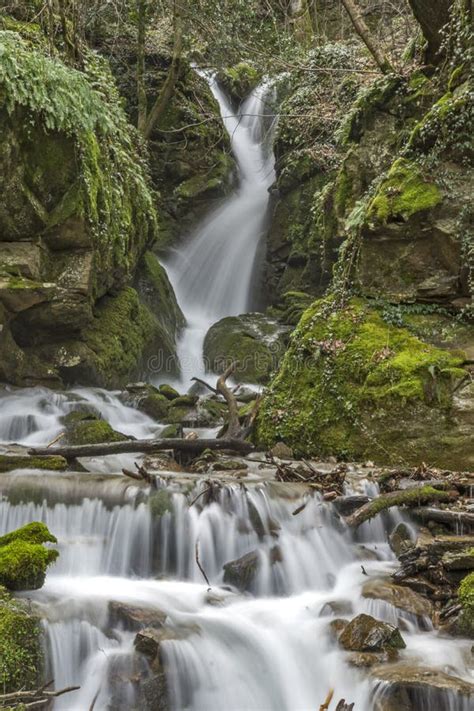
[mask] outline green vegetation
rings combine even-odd
[[[474,572],[472,572],[463,579],[459,587],[459,599],[462,606],[462,611],[460,619],[460,626],[463,633],[474,637]]]
[[[57,471],[61,471],[67,469],[67,462],[62,456],[28,456],[8,455],[0,454],[0,472],[6,472],[18,469],[36,469]]]
[[[171,495],[167,489],[161,489],[150,496],[148,502],[152,516],[158,518],[162,516],[166,513],[173,513],[173,503]]]
[[[387,177],[382,183],[369,207],[368,218],[375,218],[380,222],[386,222],[397,217],[401,217],[406,220],[413,216],[414,214],[434,208],[441,202],[442,198],[440,191],[434,183],[424,178],[418,166],[404,158],[399,158],[392,166]]]
[[[4,588],[0,588],[0,688],[3,693],[13,692],[21,688],[26,689],[35,688],[39,683],[42,664],[42,658],[40,640],[40,627],[39,620],[27,610],[26,605],[20,601],[12,599]]]
[[[442,413],[449,410],[454,386],[466,374],[462,368],[463,356],[438,349],[421,341],[405,329],[392,326],[384,322],[380,314],[361,299],[354,299],[339,309],[332,299],[315,302],[303,315],[294,333],[280,369],[270,386],[259,415],[257,438],[260,443],[268,446],[281,439],[299,454],[362,458],[368,455],[386,460],[401,452],[408,458],[411,451],[400,432],[410,429],[418,419],[429,418],[431,411]]]
[[[261,73],[253,66],[245,62],[241,62],[233,66],[225,69],[219,73],[218,78],[233,99],[239,102],[246,98],[249,93],[258,85],[261,79]]]
[[[12,590],[26,590],[40,588],[44,583],[47,567],[55,561],[59,554],[56,550],[45,548],[42,544],[48,542],[57,543],[57,539],[50,533],[45,525],[41,523],[33,522],[0,538],[0,585]]]

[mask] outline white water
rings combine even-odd
[[[388,532],[400,519],[397,514],[380,517],[360,528],[356,536],[346,529],[331,506],[314,497],[297,517],[292,515],[302,499],[276,496],[270,485],[247,490],[237,485],[222,490],[217,501],[204,506],[204,496],[188,508],[197,491],[172,494],[172,512],[155,521],[133,487],[125,493],[122,480],[110,474],[133,464],[133,457],[110,457],[86,462],[88,470],[107,474],[99,480],[86,473],[67,480],[67,475],[18,472],[11,474],[0,504],[0,534],[34,520],[44,520],[59,540],[60,559],[49,572],[44,589],[28,594],[43,616],[49,671],[57,688],[79,683],[81,690],[56,700],[54,711],[87,711],[95,701],[94,711],[130,711],[136,708],[136,679],[144,671],[133,652],[133,634],[109,617],[110,600],[166,612],[168,628],[190,629],[188,638],[165,641],[163,647],[173,711],[317,711],[332,686],[337,700],[342,697],[355,703],[355,711],[374,710],[373,685],[365,674],[350,667],[328,630],[334,616],[327,603],[340,602],[348,606],[347,618],[364,611],[401,625],[408,648],[400,655],[411,664],[423,664],[468,677],[468,643],[440,639],[433,631],[421,631],[417,620],[383,602],[364,600],[360,590],[367,580],[360,565],[372,577],[383,577],[393,570],[394,562],[386,542]],[[245,117],[227,122],[240,172],[239,188],[200,227],[168,267],[189,325],[180,344],[184,380],[199,373],[203,338],[208,327],[224,315],[242,313],[251,307],[251,284],[260,237],[263,230],[274,163],[261,146],[261,121]],[[150,437],[157,433],[156,423],[121,402],[117,393],[85,388],[59,394],[40,388],[0,393],[0,443],[47,444],[62,431],[61,417],[77,407],[91,406],[117,430],[136,437]],[[222,589],[224,564],[256,549],[260,565],[249,595]],[[417,711],[441,711],[440,699],[426,695],[417,701]],[[470,701],[448,696],[442,711],[468,711]],[[258,91],[245,104],[241,113],[259,113],[262,94]],[[212,87],[224,115],[233,113],[217,86]],[[212,587],[209,591],[196,564],[195,545]],[[56,495],[37,501],[41,487]]]
[[[268,190],[275,178],[273,154],[271,150],[271,128],[264,116],[270,113],[265,101],[270,98],[271,88],[264,84],[253,91],[236,114],[225,94],[211,77],[207,77],[212,91],[219,105],[226,129],[231,139],[232,151],[237,163],[238,173],[238,186],[230,196],[195,229],[183,247],[179,249],[166,264],[167,270],[179,303],[187,319],[187,325],[178,344],[178,355],[181,367],[181,382],[188,388],[192,377],[204,375],[202,348],[205,335],[210,326],[223,317],[248,312],[253,306],[253,291],[252,286],[258,252],[264,232],[269,198]]]

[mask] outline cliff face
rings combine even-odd
[[[79,367],[83,383],[116,384],[129,376],[148,352],[163,349],[169,356],[173,352],[176,320],[165,328],[130,286],[145,251],[159,236],[159,223],[138,137],[125,118],[115,86],[104,61],[91,53],[82,72],[66,67],[59,58],[49,58],[42,52],[40,38],[32,44],[12,31],[0,32],[0,123],[1,127],[0,176],[0,299],[2,327],[0,337],[0,378],[16,384],[45,383],[55,385],[76,380]],[[93,337],[105,308],[109,317],[102,325],[112,335],[105,353],[103,339]],[[159,306],[165,313],[177,313],[173,292],[169,288]],[[129,339],[126,363],[120,356],[126,333]],[[119,366],[109,371],[115,361]]]
[[[260,417],[259,439],[268,444],[282,438],[301,453],[412,462],[427,461],[443,466],[469,468],[474,461],[471,430],[474,420],[472,295],[474,285],[472,192],[474,151],[471,130],[474,113],[468,49],[459,48],[441,70],[427,75],[418,70],[406,78],[392,76],[380,79],[361,91],[334,136],[341,165],[323,173],[305,197],[305,229],[301,230],[298,210],[290,211],[282,233],[278,217],[288,199],[284,194],[277,208],[276,232],[288,255],[281,272],[292,275],[289,285],[321,296],[327,285],[331,299],[317,302],[304,313],[282,365],[269,390]],[[302,261],[295,273],[292,263],[295,231],[302,235]],[[309,278],[326,273],[322,285]],[[334,257],[328,269],[327,255]]]

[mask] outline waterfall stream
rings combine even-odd
[[[205,335],[210,326],[223,317],[248,312],[254,305],[253,281],[259,248],[263,237],[269,199],[269,189],[275,178],[271,139],[274,121],[269,121],[272,87],[264,83],[252,92],[236,113],[229,100],[212,76],[204,74],[219,105],[224,124],[231,140],[232,151],[237,164],[237,186],[228,198],[198,225],[183,247],[178,248],[166,264],[167,270],[179,303],[187,319],[187,325],[178,344],[182,383],[188,388],[191,376],[203,377],[202,347]]]
[[[82,460],[85,470],[78,472],[17,471],[0,477],[0,535],[34,520],[43,521],[58,538],[60,554],[42,589],[24,594],[42,616],[48,675],[58,688],[78,684],[80,690],[55,700],[54,711],[133,711],[140,702],[139,680],[153,680],[146,663],[134,653],[134,636],[123,609],[144,611],[163,620],[169,633],[161,646],[170,700],[155,702],[159,711],[317,711],[332,687],[338,700],[343,697],[355,704],[354,711],[377,711],[387,688],[364,671],[350,666],[331,633],[331,623],[337,617],[365,612],[400,626],[407,646],[399,655],[406,665],[421,664],[469,679],[468,642],[439,637],[428,621],[383,602],[365,598],[361,591],[368,578],[386,578],[395,568],[395,559],[387,543],[388,534],[402,518],[397,511],[379,516],[353,533],[332,505],[294,485],[265,481],[256,462],[245,483],[224,485],[213,502],[200,495],[207,485],[191,476],[184,484],[171,483],[166,490],[169,501],[159,516],[153,513],[143,489],[118,474],[123,466],[133,467],[133,454]],[[245,101],[237,117],[220,88],[209,78],[231,139],[239,171],[237,187],[171,257],[166,265],[188,323],[179,345],[183,384],[202,372],[202,343],[208,327],[222,317],[252,309],[252,283],[269,201],[268,189],[274,179],[272,155],[263,138],[271,128],[259,117],[270,88],[263,85]],[[123,403],[117,393],[85,387],[57,394],[42,387],[0,391],[0,444],[46,445],[61,433],[61,417],[87,403],[120,432],[140,438],[153,437],[161,428],[152,419]],[[254,555],[255,575],[246,593],[240,593],[225,583],[223,565],[244,555]],[[470,701],[450,692],[420,694],[417,711],[469,711]],[[372,483],[349,480],[348,488],[371,490]],[[206,584],[196,562],[196,546],[210,585]]]

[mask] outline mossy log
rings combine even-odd
[[[426,485],[419,488],[414,489],[394,491],[376,498],[364,505],[352,514],[346,518],[346,523],[352,527],[356,527],[371,519],[383,511],[395,506],[404,507],[417,507],[435,502],[440,503],[448,503],[453,501],[459,497],[458,491],[440,491],[429,485]]]
[[[242,440],[229,438],[211,439],[200,439],[192,440],[169,438],[162,439],[134,440],[86,445],[58,447],[54,448],[54,453],[63,457],[69,461],[73,459],[84,457],[106,456],[111,454],[134,453],[147,453],[165,450],[175,450],[192,454],[198,454],[207,449],[216,450],[229,450],[246,454],[256,449],[251,443]],[[51,449],[39,448],[29,449],[29,454],[33,456],[42,455],[47,451],[51,454]]]

